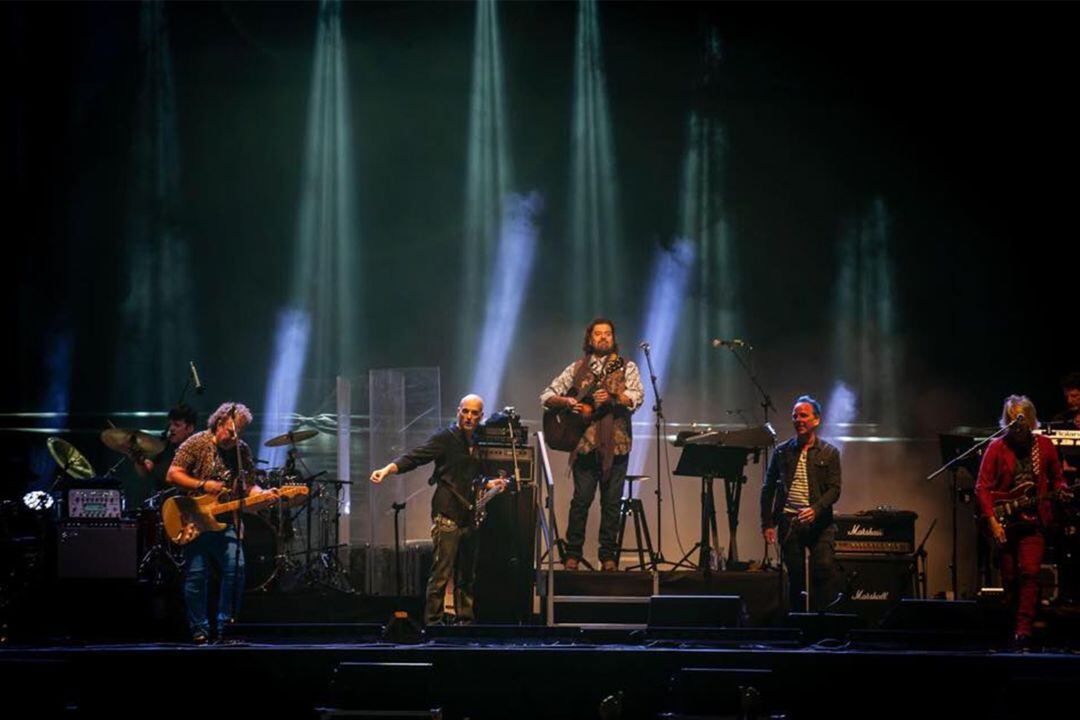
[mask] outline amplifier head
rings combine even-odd
[[[495,476],[502,472],[509,477],[514,477],[514,451],[508,447],[492,447],[478,447],[477,452],[481,462],[482,472],[486,475]],[[534,480],[535,448],[531,446],[517,448],[517,461],[523,483],[530,483]]]

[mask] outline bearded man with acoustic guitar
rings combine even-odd
[[[1015,642],[1018,646],[1029,646],[1038,598],[1038,576],[1045,548],[1046,534],[1053,520],[1051,497],[1055,494],[1071,500],[1056,448],[1048,438],[1031,432],[1038,426],[1034,404],[1026,396],[1012,395],[1005,399],[1000,426],[1008,429],[1007,434],[992,441],[987,447],[982,459],[975,490],[979,510],[999,550],[1001,576],[1008,604],[1016,609]]]
[[[252,421],[252,414],[244,404],[224,403],[208,418],[208,429],[194,434],[179,447],[167,474],[167,481],[190,495],[220,497],[222,493],[231,490],[229,478],[238,479],[237,488],[248,497],[263,493],[263,489],[253,483],[245,488],[244,475],[255,469],[251,449],[239,437],[243,430]],[[218,631],[235,620],[244,583],[244,566],[242,546],[230,516],[223,517],[226,527],[219,531],[204,531],[183,545],[185,562],[184,596],[193,643],[202,644],[208,641],[211,631],[207,610],[210,563],[214,563],[222,576],[217,615]]]
[[[568,366],[541,394],[540,399],[545,409],[545,434],[548,444],[554,449],[571,452],[574,491],[569,513],[564,564],[566,570],[576,570],[581,562],[588,513],[598,486],[601,494],[601,519],[599,533],[599,555],[602,571],[617,570],[619,510],[632,442],[631,414],[643,403],[644,391],[636,363],[619,357],[614,322],[600,317],[587,326],[583,344],[583,356]]]

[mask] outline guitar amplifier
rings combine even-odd
[[[478,427],[476,431],[476,444],[482,447],[490,446],[511,448],[510,428],[505,424],[491,424],[490,422]],[[522,448],[528,446],[528,428],[515,422],[513,430],[513,443]]]
[[[57,578],[132,579],[137,578],[138,552],[138,527],[135,521],[122,520],[108,525],[68,523],[57,526]]]
[[[908,511],[884,510],[863,511],[852,515],[835,515],[837,528],[835,548],[837,552],[848,553],[892,554],[912,554],[915,549],[915,521],[918,514]]]
[[[478,456],[481,462],[482,472],[485,476],[498,476],[502,471],[508,477],[514,477],[514,452],[508,447],[500,447],[489,446],[477,448]],[[531,446],[518,446],[516,455],[522,483],[527,484],[533,482],[535,461],[535,448]]]

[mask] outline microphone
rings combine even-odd
[[[711,342],[712,347],[727,347],[731,348],[738,347],[745,347],[752,350],[753,346],[741,339],[728,339],[714,338]]]
[[[644,341],[639,344],[639,346],[644,352],[648,353],[651,347],[649,343]]]
[[[195,390],[197,394],[203,394],[204,388],[199,377],[193,360],[189,362],[189,367]]]

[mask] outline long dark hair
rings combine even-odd
[[[618,355],[619,349],[618,343],[614,339],[616,336],[616,327],[612,320],[600,317],[595,319],[589,324],[585,330],[583,343],[582,347],[584,354],[588,355],[592,353],[591,339],[591,333],[596,326],[602,324],[606,324],[611,327],[613,336],[613,352]]]

